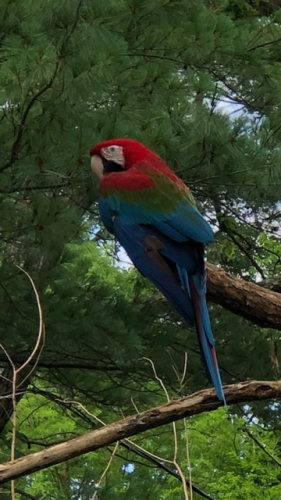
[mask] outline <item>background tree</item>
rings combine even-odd
[[[38,447],[91,429],[94,421],[68,401],[76,400],[107,422],[135,412],[132,402],[141,410],[164,402],[164,394],[156,382],[150,364],[140,358],[151,358],[172,397],[189,394],[208,385],[198,351],[196,336],[143,277],[120,261],[123,257],[100,224],[96,202],[97,188],[89,169],[88,149],[102,140],[123,136],[138,139],[163,157],[193,191],[204,214],[216,230],[216,241],[208,251],[208,260],[247,281],[270,280],[280,272],[280,175],[281,35],[279,2],[162,0],[121,2],[1,0],[0,5],[0,100],[0,234],[0,316],[1,342],[17,367],[23,363],[34,346],[38,327],[37,308],[31,284],[15,263],[30,273],[40,294],[46,328],[46,344],[36,368],[19,394],[18,456]],[[196,429],[189,437],[193,482],[217,498],[261,496],[280,497],[278,465],[261,451],[248,434],[241,430],[251,414],[250,429],[278,456],[280,403],[270,401],[233,409],[233,422],[228,422],[222,412],[193,418],[187,425]],[[260,327],[212,303],[210,311],[223,381],[229,383],[250,378],[269,380],[279,376],[279,331]],[[110,456],[106,449],[18,481],[19,497],[29,494],[38,499],[49,488],[50,498],[91,498]],[[108,480],[99,491],[99,497],[144,498],[144,491],[155,498],[180,498],[182,485],[154,464],[149,469],[124,449],[112,464]],[[11,366],[3,350],[0,359],[2,369],[0,421],[3,461],[9,460],[12,406],[11,393]],[[151,432],[141,440],[148,450],[172,456],[171,428]],[[184,352],[188,352],[185,379],[180,384],[185,364]],[[181,464],[187,459],[181,445]]]

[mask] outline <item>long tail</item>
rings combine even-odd
[[[199,343],[202,354],[203,360],[206,366],[209,376],[212,381],[219,399],[223,401],[225,406],[227,406],[223,388],[219,371],[217,359],[214,345],[215,343],[211,327],[205,296],[205,291],[203,290],[199,292],[196,286],[196,276],[189,276],[189,283],[191,296],[195,312],[196,325]]]

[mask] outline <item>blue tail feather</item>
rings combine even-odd
[[[215,344],[213,334],[211,328],[208,310],[205,297],[205,293],[198,293],[192,275],[190,278],[190,288],[195,311],[197,334],[198,332],[198,338],[202,354],[209,376],[212,381],[217,393],[218,398],[223,401],[225,406],[227,406],[221,379],[218,366],[214,344]]]

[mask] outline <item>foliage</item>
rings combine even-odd
[[[261,421],[249,422],[246,418],[235,415],[228,419],[224,410],[220,409],[209,414],[193,417],[188,420],[186,432],[183,422],[176,423],[179,443],[178,461],[187,478],[189,477],[186,453],[186,440],[188,435],[190,462],[192,469],[192,483],[215,498],[238,499],[242,496],[247,500],[253,498],[275,500],[281,492],[280,479],[280,467],[246,434],[245,429],[249,430],[268,452],[278,457],[280,446],[280,429],[270,430]],[[40,396],[30,394],[19,403],[20,422],[18,427],[17,450],[19,456],[39,450],[46,446],[84,433],[90,429],[91,418],[82,410],[79,416],[73,414],[73,410],[80,408],[74,405],[64,409]],[[81,498],[90,500],[108,463],[113,447],[93,452],[54,467],[40,471],[27,478],[22,478],[17,481],[17,488],[38,498],[45,494],[48,498],[57,500],[68,498],[72,500]],[[142,499],[145,491],[148,498],[171,499],[183,498],[181,483],[161,469],[157,469],[154,464],[129,452],[120,445],[104,481],[101,485],[98,498],[103,499],[120,497]],[[160,431],[150,431],[132,439],[136,444],[164,459],[172,460],[174,451],[174,439],[171,426],[163,426]],[[100,418],[102,417],[93,404],[86,409]],[[6,431],[6,446],[10,443],[11,428]],[[2,453],[10,453],[5,446]],[[195,493],[194,500],[200,499],[199,495]]]
[[[142,276],[122,262],[123,257],[100,224],[96,202],[98,188],[89,171],[88,150],[99,141],[122,136],[139,140],[158,153],[192,188],[201,209],[216,229],[216,241],[208,251],[209,260],[248,280],[272,277],[280,272],[279,224],[281,73],[280,56],[281,14],[277,1],[215,0],[164,0],[81,1],[0,0],[0,144],[0,332],[2,344],[18,367],[27,358],[35,343],[38,326],[37,306],[29,281],[15,264],[30,272],[40,295],[46,327],[46,344],[35,371],[23,387],[28,390],[19,403],[20,423],[17,454],[28,453],[27,440],[45,442],[48,434],[57,442],[63,432],[85,433],[94,423],[56,400],[77,400],[109,423],[121,413],[134,413],[131,398],[141,410],[165,401],[145,357],[152,359],[161,378],[174,396],[187,394],[208,385],[198,350],[196,336]],[[278,467],[244,435],[240,408],[230,423],[221,411],[190,420],[189,439],[194,483],[217,498],[280,498]],[[224,383],[250,378],[269,379],[279,375],[279,332],[262,329],[212,304],[210,311]],[[50,498],[90,498],[110,455],[105,449],[18,481],[16,486],[40,499],[46,491]],[[182,485],[159,469],[135,463],[133,471],[126,465],[135,459],[118,450],[123,458],[116,457],[98,498],[145,498],[182,498]],[[278,432],[273,430],[280,417],[280,405],[268,403],[247,406],[246,413],[253,411],[263,427],[254,431],[273,453],[279,455]],[[173,442],[170,428],[141,438],[148,450],[172,457]],[[4,461],[8,459],[11,407],[0,411]],[[0,353],[2,375],[9,379],[11,374],[5,353]],[[185,383],[179,384],[184,367],[184,352],[188,353]],[[8,394],[12,385],[3,379],[0,392]],[[184,437],[179,450],[181,464],[185,464]],[[31,444],[30,452],[40,445]]]

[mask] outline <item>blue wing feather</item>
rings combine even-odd
[[[180,285],[177,283],[158,266],[153,259],[151,259],[147,250],[146,237],[151,234],[154,236],[153,231],[150,232],[148,227],[137,225],[126,225],[117,217],[114,223],[114,232],[118,240],[125,250],[137,269],[145,276],[152,281],[185,320],[192,325],[194,318],[194,310],[190,299],[187,300],[186,294]],[[179,253],[179,258],[183,260],[183,256]]]
[[[164,217],[161,213],[161,218],[155,217],[155,226],[161,231],[172,239],[180,242],[182,241],[186,241],[187,238],[201,243],[208,244],[213,241],[213,232],[210,225],[205,220],[199,212],[194,208],[185,206],[183,203],[179,203],[177,211],[175,215],[168,217]]]
[[[114,233],[113,223],[114,211],[111,207],[109,203],[101,198],[99,198],[98,202],[100,215],[102,220],[105,227],[110,233]]]
[[[179,200],[176,210],[170,213],[155,211],[152,213],[150,209],[144,205],[140,205],[136,203],[127,203],[116,193],[106,197],[106,199],[100,198],[99,202],[99,206],[102,218],[106,227],[110,224],[110,218],[115,211],[123,223],[128,225],[135,224],[148,224],[153,225],[157,228],[164,234],[173,240],[180,242],[184,242],[188,239],[206,244],[213,242],[213,232],[211,227],[205,220],[197,209],[190,205],[184,200]]]

